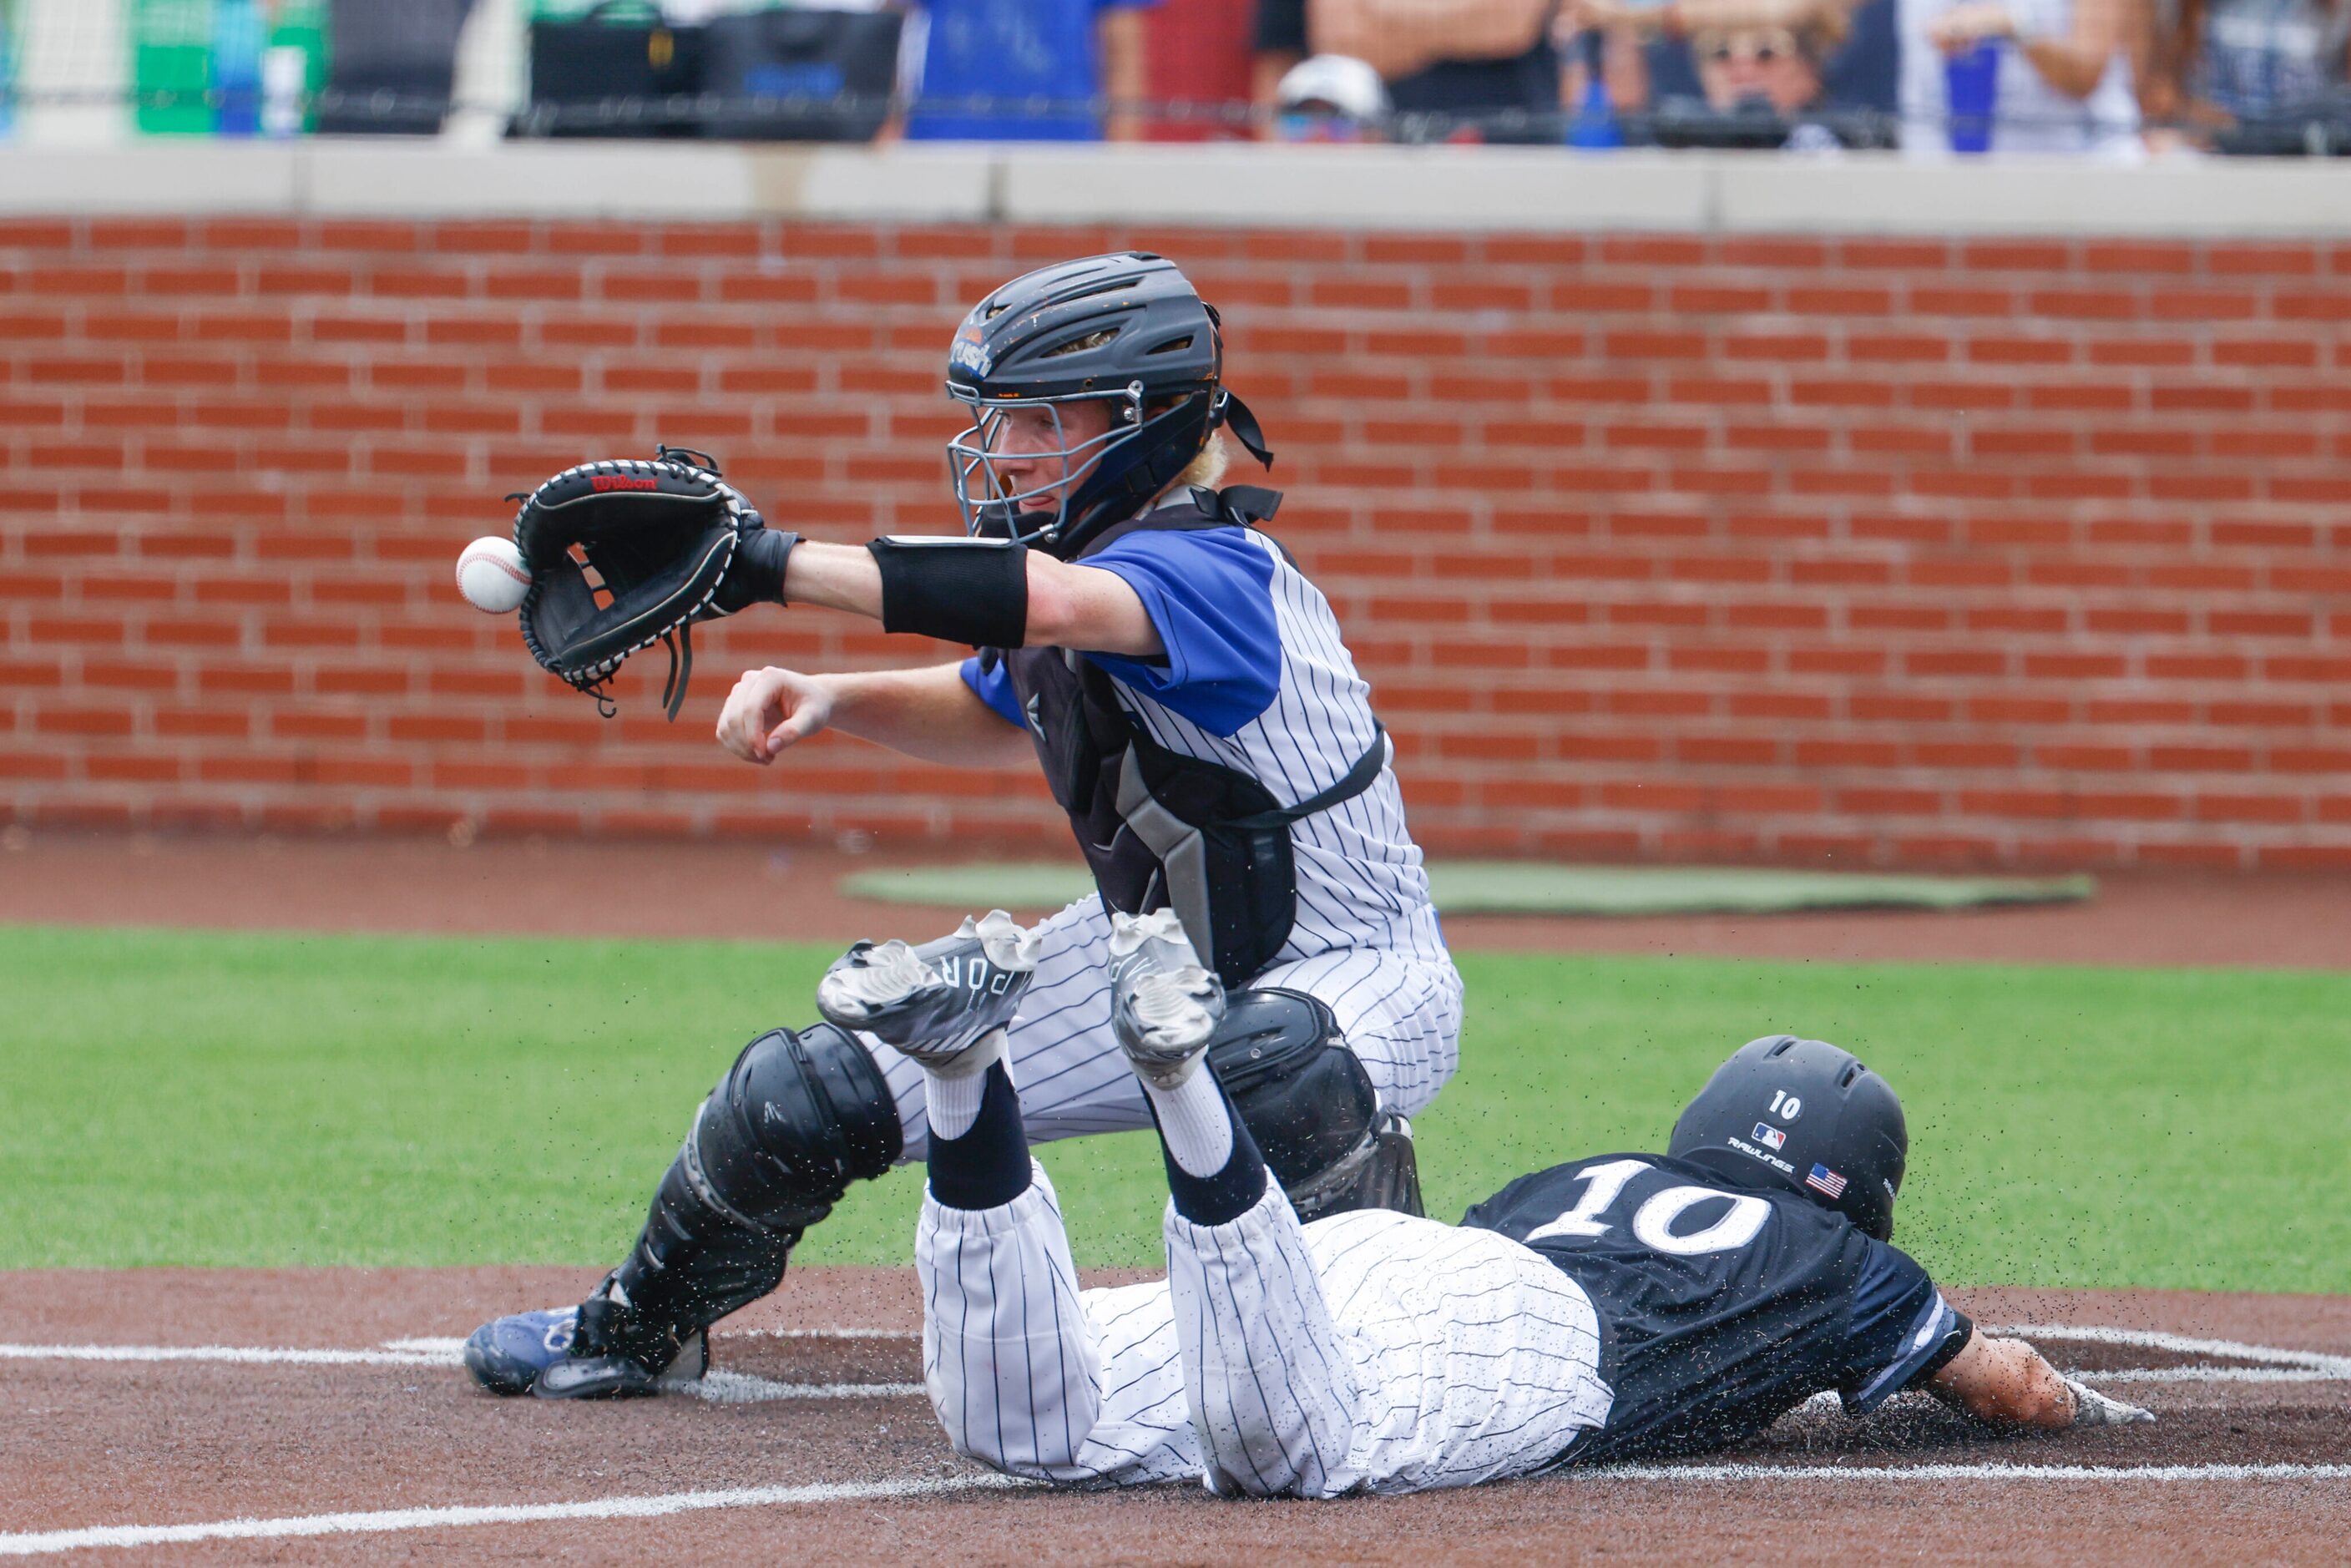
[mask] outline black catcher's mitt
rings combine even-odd
[[[606,460],[567,468],[521,497],[513,537],[533,580],[518,613],[525,645],[541,665],[596,700],[608,718],[615,710],[605,687],[629,655],[658,642],[669,646],[673,663],[662,698],[673,721],[683,706],[692,663],[691,625],[765,601],[781,603],[785,565],[797,535],[771,531],[742,495],[721,478],[716,463],[702,452],[662,446],[653,460]]]

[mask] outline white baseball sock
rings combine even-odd
[[[1173,1090],[1161,1089],[1146,1080],[1140,1081],[1158,1120],[1162,1139],[1170,1156],[1186,1175],[1207,1179],[1223,1170],[1231,1159],[1234,1145],[1230,1113],[1215,1078],[1201,1064]]]
[[[987,1067],[1001,1060],[1009,1081],[1009,1058],[1005,1052],[1006,1032],[999,1027],[954,1061],[951,1074],[924,1068],[931,1136],[949,1140],[964,1137],[977,1118],[985,1094]]]

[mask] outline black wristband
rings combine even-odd
[[[744,533],[736,557],[713,600],[711,610],[721,616],[737,613],[755,603],[785,604],[784,582],[789,554],[799,540],[799,535],[757,527]]]
[[[1024,643],[1028,612],[1027,549],[1017,541],[971,538],[883,537],[866,546],[879,568],[883,583],[883,626],[887,632],[914,632],[975,647],[1018,648]]]
[[[1971,1343],[1976,1332],[1975,1325],[1966,1314],[1952,1308],[1953,1326],[1947,1331],[1941,1345],[1914,1372],[1905,1387],[1921,1387]]]

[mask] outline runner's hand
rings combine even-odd
[[[2151,1411],[2113,1398],[2089,1387],[2076,1379],[2068,1377],[2064,1380],[2074,1399],[2074,1416],[2071,1425],[2077,1427],[2152,1423],[2157,1419]]]

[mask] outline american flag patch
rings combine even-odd
[[[1819,1191],[1833,1198],[1840,1197],[1847,1184],[1846,1178],[1816,1163],[1805,1178],[1804,1185]]]

